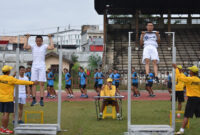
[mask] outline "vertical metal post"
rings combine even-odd
[[[176,86],[175,81],[175,70],[176,69],[172,68],[172,127],[174,130],[174,132],[176,127],[175,122],[176,116],[175,112],[176,108],[175,93],[175,84]],[[176,54],[175,39],[175,32],[172,32],[173,40],[173,44],[172,53],[173,51],[172,58],[173,56],[172,61],[174,63],[176,63]]]
[[[175,93],[175,84],[176,86],[175,81],[175,70],[176,69],[172,68],[172,127],[174,130],[175,132],[176,124],[175,122],[176,118],[176,114],[175,111],[176,113],[176,108]],[[164,32],[167,34],[172,34],[172,38],[173,42],[172,47],[172,63],[176,63],[176,54],[175,39],[175,32]]]
[[[127,126],[129,132],[129,127],[131,124],[131,34],[134,32],[129,32],[128,35],[129,40],[128,47],[128,128]]]
[[[18,102],[19,90],[18,85],[16,85],[15,90],[15,107],[14,111],[15,113],[15,120],[14,127],[16,128],[18,125]],[[20,40],[20,36],[18,36],[18,42],[16,50],[16,76],[18,80],[19,78],[19,57],[20,59],[19,54],[20,56],[19,52]]]
[[[61,106],[62,100],[61,102],[62,98],[61,100],[62,85],[62,37],[61,39],[60,48],[58,52],[59,52],[59,83],[58,98],[58,110],[57,114],[58,112],[57,117],[58,131],[62,130],[61,129]]]

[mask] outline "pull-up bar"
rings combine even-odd
[[[42,36],[46,37],[50,35],[46,35],[34,34],[29,34],[29,36],[41,36],[44,37]],[[27,34],[23,35],[21,36],[27,36]],[[51,35],[51,37],[54,37],[54,35]]]

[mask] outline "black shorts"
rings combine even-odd
[[[80,88],[85,89],[86,87],[86,85],[80,85]]]
[[[98,82],[95,82],[94,87],[96,90],[98,87]]]
[[[0,112],[5,113],[3,112],[9,113],[13,113],[14,111],[14,103],[12,102],[0,102]]]
[[[67,89],[71,88],[71,85],[65,85],[66,90]]]
[[[184,102],[185,101],[184,98],[184,91],[176,91],[176,101],[180,102]]]
[[[29,85],[30,88],[32,88],[32,85]]]
[[[115,82],[116,89],[117,88],[119,87],[119,82]]]
[[[49,87],[53,88],[55,86],[53,85],[48,85],[47,83],[47,87]]]
[[[200,97],[188,97],[187,104],[186,105],[184,117],[191,118],[193,118],[194,113],[197,118],[200,118]]]
[[[146,85],[146,87],[152,87],[153,86],[153,82],[148,82]]]
[[[169,81],[167,85],[168,89],[171,89],[172,87],[172,83],[170,82]]]
[[[98,86],[97,87],[101,89],[102,88],[102,84],[98,84]]]
[[[132,83],[132,86],[138,88],[138,83]]]
[[[108,105],[112,105],[117,102],[114,100],[108,99],[104,99],[103,102],[104,103]]]

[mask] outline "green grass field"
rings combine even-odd
[[[123,135],[123,132],[127,132],[127,103],[128,102],[124,101],[123,106],[123,115],[124,119],[121,121],[110,119],[108,119],[97,121],[95,107],[94,102],[89,101],[85,101],[79,102],[80,101],[68,102],[67,101],[62,103],[62,119],[61,117],[62,122],[61,127],[68,130],[67,132],[61,132],[57,135]],[[170,101],[132,101],[132,124],[169,124],[169,119]],[[38,105],[34,107],[30,107],[28,103],[25,107],[25,110],[44,110],[44,119],[45,123],[56,123],[57,117],[57,102],[47,102],[44,108],[42,108]],[[190,120],[190,129],[186,129],[185,135],[200,135],[200,120],[195,118]],[[9,128],[13,128],[10,120]],[[181,124],[177,124],[177,130],[178,130]]]

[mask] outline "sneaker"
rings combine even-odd
[[[24,121],[20,120],[19,119],[18,124],[24,124]]]
[[[183,135],[185,133],[181,131],[179,131],[174,134],[176,135]]]
[[[36,100],[33,100],[31,104],[31,106],[33,106],[37,104]]]
[[[8,129],[2,129],[1,133],[4,134],[13,134],[13,131],[12,131]]]
[[[51,96],[54,98],[56,98],[56,95]]]
[[[158,83],[159,83],[159,81],[158,77],[155,77],[155,82]]]
[[[50,98],[53,99],[53,95],[50,95]]]
[[[137,97],[140,97],[140,94],[137,94]]]
[[[155,97],[157,95],[151,94],[150,93],[149,97]]]
[[[40,106],[44,106],[44,104],[43,100],[40,100]]]
[[[137,94],[132,95],[135,97],[137,97]]]
[[[74,95],[71,95],[70,98],[74,98]]]
[[[4,129],[2,128],[0,128],[0,132],[1,134]]]
[[[101,120],[102,116],[102,113],[99,113],[99,117]]]
[[[83,95],[82,93],[80,97],[81,98],[85,97],[84,93]]]
[[[88,95],[84,95],[84,98],[88,98]]]

